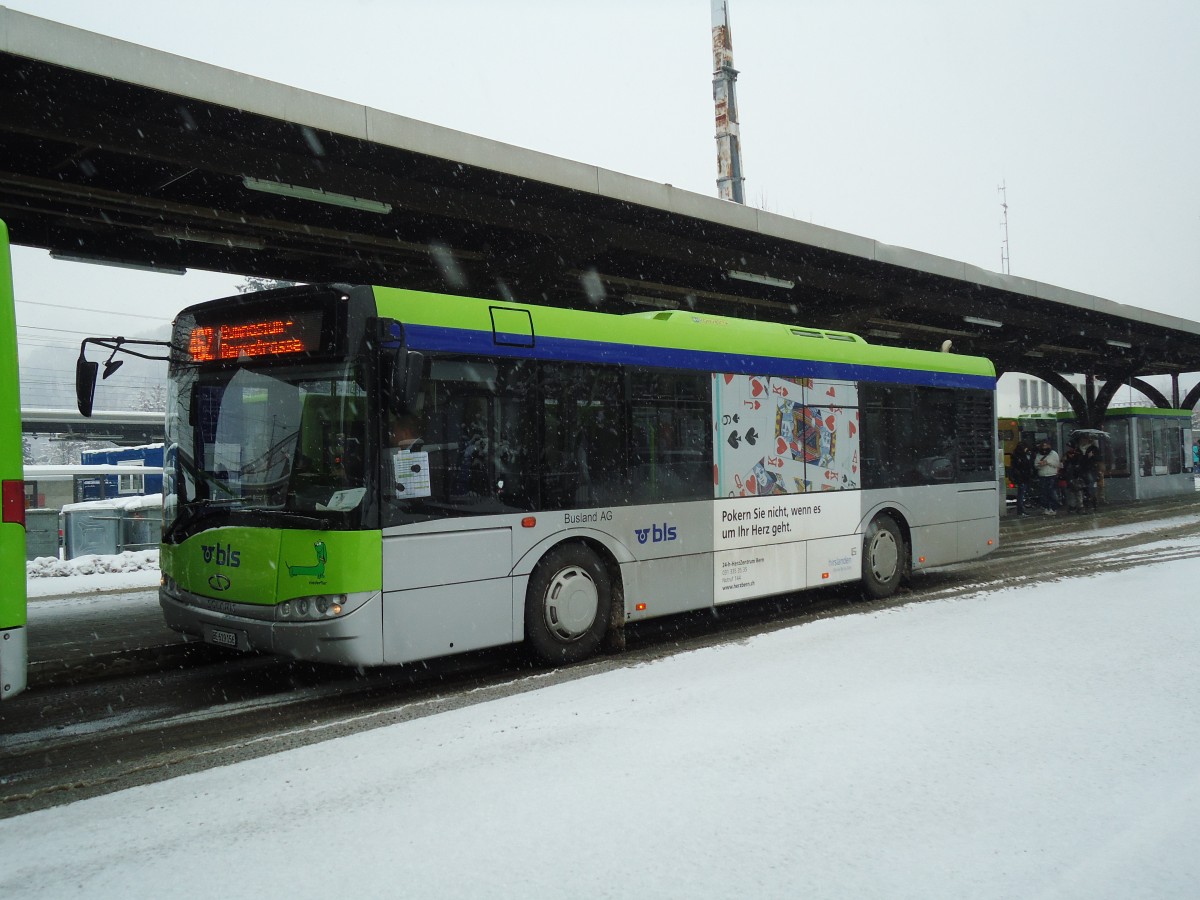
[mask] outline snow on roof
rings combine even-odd
[[[68,465],[24,465],[24,479],[29,480],[65,480],[78,476],[85,477],[107,475],[161,475],[164,468],[156,466],[134,466],[111,464],[72,464]]]

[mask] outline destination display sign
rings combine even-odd
[[[189,353],[193,362],[233,361],[238,359],[292,354],[319,351],[322,345],[323,317],[319,311],[252,320],[200,326],[191,329],[189,341]]]

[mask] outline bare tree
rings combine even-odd
[[[167,388],[165,384],[156,384],[144,389],[139,392],[136,402],[136,408],[141,411],[165,411],[167,404]]]
[[[108,444],[74,438],[60,438],[52,442],[50,455],[52,464],[65,465],[78,465],[81,461],[81,452]]]
[[[279,288],[292,287],[296,285],[295,282],[264,278],[253,276],[247,276],[244,281],[236,286],[236,290],[240,293],[250,293]]]

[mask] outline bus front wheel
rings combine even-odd
[[[900,528],[891,516],[881,515],[874,518],[864,534],[863,553],[863,582],[865,591],[872,599],[883,599],[891,596],[896,592],[905,573],[905,562],[907,550]]]
[[[554,664],[578,662],[594,654],[600,646],[608,621],[611,602],[611,583],[607,570],[595,553],[583,544],[567,543],[552,549],[537,566],[530,579],[525,606],[525,637],[532,654],[541,661]]]

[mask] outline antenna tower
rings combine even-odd
[[[1008,207],[1006,195],[1006,182],[1002,180],[1002,184],[998,187],[998,191],[1001,195],[1002,218],[1001,224],[1003,232],[1003,237],[1001,245],[1001,272],[1004,274],[1011,274],[1010,267],[1009,244],[1008,213]]]
[[[718,197],[744,204],[744,178],[742,174],[739,127],[735,88],[738,72],[733,66],[732,41],[729,20],[727,0],[711,0],[712,16],[712,44],[714,65],[713,90],[716,115],[716,138],[718,150]]]

